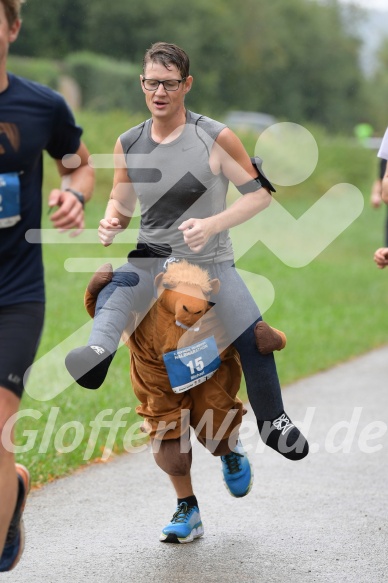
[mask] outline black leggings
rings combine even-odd
[[[32,364],[37,351],[43,327],[45,305],[40,302],[29,302],[7,306],[0,307],[0,386],[8,389],[21,398],[26,380],[24,376],[27,370]]]

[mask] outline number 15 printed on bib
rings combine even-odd
[[[204,382],[212,376],[220,366],[221,362],[214,336],[212,336],[195,344],[164,354],[163,357],[172,389],[176,393],[180,393],[188,390]]]

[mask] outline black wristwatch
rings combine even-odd
[[[85,199],[84,195],[80,192],[74,189],[70,188],[66,188],[65,191],[69,191],[70,192],[79,200],[82,205],[83,209],[85,206]]]

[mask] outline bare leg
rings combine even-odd
[[[4,426],[8,419],[18,411],[20,401],[17,396],[7,389],[0,387],[0,556],[1,556],[10,523],[16,504],[18,490],[14,456],[13,452],[9,451],[11,444],[7,443],[3,433]],[[13,440],[13,431],[11,438]]]
[[[181,447],[182,443],[180,439],[167,440],[161,441],[154,439],[152,443],[154,458],[159,467],[168,474],[178,498],[184,498],[193,495],[193,491],[190,472],[192,460],[192,453],[191,449],[187,452],[182,452]]]
[[[227,455],[232,452],[231,451],[231,450],[228,443],[228,439],[225,439],[218,443],[218,445],[215,445],[213,441],[211,447],[209,447],[209,443],[207,443],[209,451],[211,451],[212,455],[217,456],[223,456]],[[207,447],[206,444],[206,440],[205,440],[199,436],[198,437],[198,441],[205,447]]]
[[[188,543],[202,536],[204,532],[197,501],[193,491],[190,472],[192,460],[192,453],[191,448],[182,447],[182,439],[178,439],[159,441],[161,440],[152,440],[153,451],[155,460],[159,467],[168,474],[176,493],[178,500],[178,506],[171,520],[162,531],[160,537],[160,541],[166,543]],[[189,435],[189,431],[185,435],[186,439]]]
[[[253,474],[252,469],[246,454],[239,439],[238,431],[234,430],[229,437],[217,442],[213,440],[207,439],[197,436],[199,442],[211,452],[213,456],[221,457],[224,480],[225,485],[230,494],[235,497],[242,497],[248,494],[252,486],[253,480]]]
[[[228,455],[233,450],[237,443],[238,437],[238,432],[236,435],[235,433],[229,437],[217,442],[207,439],[202,438],[201,436],[197,436],[198,441],[206,448],[215,456],[219,457]]]
[[[168,475],[176,492],[177,498],[182,499],[194,495],[191,479],[190,473],[186,476],[176,476]]]

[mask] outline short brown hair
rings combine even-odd
[[[145,53],[143,61],[143,74],[146,67],[149,62],[157,62],[162,64],[168,69],[170,65],[175,65],[183,78],[188,78],[190,66],[189,58],[185,51],[176,45],[164,42],[156,42]]]
[[[0,1],[4,7],[5,13],[9,26],[11,26],[16,20],[20,18],[21,6],[26,0],[0,0]]]

